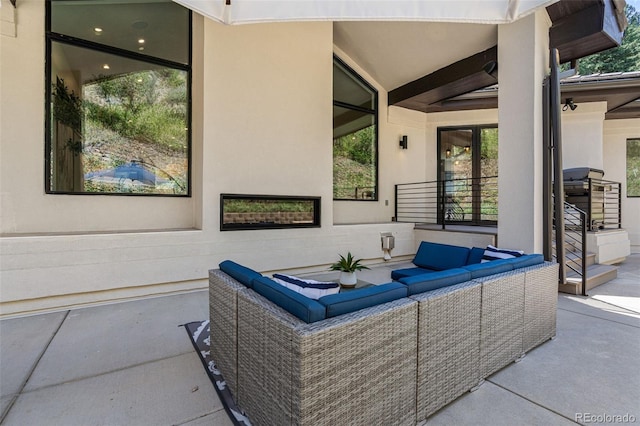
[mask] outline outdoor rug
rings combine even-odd
[[[250,421],[236,405],[230,390],[229,390],[221,373],[216,367],[215,362],[210,356],[209,320],[186,323],[184,326],[199,357],[225,409],[234,425],[247,426],[251,425]]]

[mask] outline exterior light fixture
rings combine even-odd
[[[466,153],[468,153],[469,152],[471,147],[468,145],[464,147],[465,154]]]
[[[143,44],[145,43],[145,39],[141,38],[139,40],[138,38],[138,42],[139,44]]]
[[[408,149],[408,139],[407,135],[403,135],[400,140],[399,143],[399,147],[400,145],[401,149]]]
[[[567,98],[564,106],[562,107],[562,111],[567,111],[568,109],[572,109],[570,110],[573,111],[578,107],[573,101],[573,98]]]
[[[99,27],[95,27],[94,30],[95,35],[101,35],[103,30],[103,29]]]
[[[107,64],[105,64],[101,67],[106,70],[110,69],[110,66]]]
[[[451,149],[447,149],[445,152],[445,154],[446,158],[450,158],[451,156]]]

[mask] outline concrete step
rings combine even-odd
[[[586,282],[586,288],[587,292],[592,288],[610,281],[617,277],[617,266],[595,264],[587,267]],[[581,294],[582,279],[580,275],[569,269],[567,272],[567,276],[566,283],[559,286],[559,291],[572,294]]]

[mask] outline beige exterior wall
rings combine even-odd
[[[605,172],[605,179],[620,182],[622,183],[622,226],[628,233],[631,244],[631,251],[635,253],[640,252],[640,198],[628,198],[626,191],[626,143],[627,139],[636,138],[640,138],[640,119],[633,119],[631,120],[608,120],[604,122],[604,159],[603,163]]]
[[[396,237],[394,257],[411,254],[415,251],[412,225],[391,223],[393,186],[384,182],[382,200],[370,203],[342,202],[335,212],[332,197],[332,26],[331,22],[251,25],[228,27],[194,16],[193,133],[192,198],[47,195],[44,191],[44,2],[26,0],[16,9],[17,37],[0,36],[1,116],[0,179],[0,316],[40,311],[207,287],[207,271],[225,259],[232,259],[262,271],[294,268],[323,269],[347,250],[370,262],[381,261],[380,232],[392,232]],[[219,232],[219,194],[224,192],[285,195],[322,196],[322,227],[310,229]],[[421,169],[424,153],[423,131],[397,124],[387,126],[386,108],[381,115],[381,156],[391,157],[380,164],[381,181],[389,179],[397,165],[404,161],[407,169]],[[407,131],[413,151],[399,152],[397,137]],[[339,223],[361,222],[356,225],[333,225]],[[408,160],[406,154],[423,152]]]
[[[561,116],[562,130],[563,164],[564,169],[579,167],[589,167],[602,170],[604,166],[603,159],[603,130],[605,115],[607,107],[606,102],[595,102],[593,103],[581,103],[576,110],[563,111]],[[605,179],[609,179],[609,172],[605,169]]]

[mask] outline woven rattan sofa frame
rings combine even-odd
[[[218,270],[210,270],[210,303],[212,356],[240,406],[245,409],[253,424],[334,424],[346,421],[351,424],[413,424],[426,418],[467,391],[476,387],[490,374],[519,359],[528,351],[556,335],[557,263],[546,263],[486,277],[425,293],[316,323],[306,324]]]

